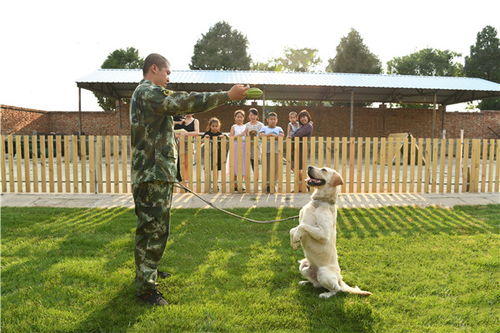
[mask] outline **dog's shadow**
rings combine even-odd
[[[309,321],[313,332],[326,330],[325,328],[331,329],[331,332],[374,332],[373,326],[375,322],[371,306],[367,298],[340,292],[338,294],[326,299],[320,298],[319,294],[328,291],[323,288],[315,288],[310,284],[299,286],[298,283],[301,279],[297,273],[297,287],[299,290],[297,294],[297,299],[302,305],[303,312]]]

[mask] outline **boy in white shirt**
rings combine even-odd
[[[277,163],[281,163],[281,161],[278,161],[278,146],[277,137],[284,137],[284,132],[281,127],[277,126],[278,120],[276,112],[270,112],[266,120],[268,125],[261,128],[259,134],[260,137],[275,137],[275,142],[274,159],[275,163],[274,172],[274,176],[275,182],[278,178],[278,170]],[[266,192],[270,194],[270,186],[269,181],[270,177],[270,161],[271,157],[270,150],[270,142],[267,142],[267,183]]]

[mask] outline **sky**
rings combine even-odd
[[[463,2],[444,0],[397,1],[383,0],[375,1],[297,0],[203,1],[140,1],[120,0],[94,1],[18,0],[0,2],[0,39],[0,104],[52,111],[78,111],[78,92],[76,81],[99,68],[108,55],[116,49],[134,47],[143,58],[153,52],[163,54],[170,62],[173,69],[188,69],[196,41],[218,21],[225,21],[248,37],[248,49],[253,61],[264,61],[283,55],[285,48],[317,48],[324,67],[329,59],[335,57],[335,50],[341,39],[353,28],[358,31],[371,52],[378,56],[384,66],[391,58],[407,55],[424,48],[446,49],[468,55],[478,33],[487,25],[494,26],[500,35],[500,1],[486,0]],[[91,92],[82,89],[82,109],[86,111],[101,110]]]

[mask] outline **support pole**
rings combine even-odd
[[[354,90],[351,91],[350,109],[350,122],[349,133],[349,137],[352,137],[353,135],[353,123],[354,105]]]
[[[442,133],[445,133],[445,127],[444,129],[445,119],[446,105],[441,105],[441,132],[443,136],[444,134]]]
[[[78,101],[79,119],[79,136],[83,135],[82,134],[82,118],[81,101],[81,89],[79,86],[78,91]]]
[[[436,118],[436,106],[437,106],[436,102],[437,96],[436,98],[436,93],[434,93],[434,104],[432,118],[432,128],[431,137],[434,138],[435,138]]]

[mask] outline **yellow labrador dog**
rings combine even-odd
[[[311,197],[311,201],[300,210],[298,226],[290,230],[291,247],[295,250],[302,246],[306,258],[299,261],[299,271],[307,280],[299,282],[300,286],[311,282],[314,287],[323,287],[330,291],[318,295],[322,298],[328,298],[340,291],[355,294],[367,296],[371,295],[369,291],[364,291],[357,287],[351,287],[343,281],[337,255],[336,244],[336,225],[337,213],[336,202],[338,194],[338,187],[343,184],[343,180],[339,173],[332,169],[309,166],[307,184],[315,189]]]

